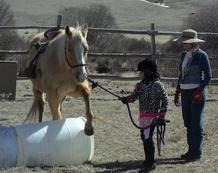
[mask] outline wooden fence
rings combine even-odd
[[[157,31],[155,28],[155,24],[151,24],[150,29],[146,30],[136,30],[122,29],[102,28],[88,28],[89,32],[103,32],[129,34],[142,35],[146,35],[150,36],[151,46],[151,48],[150,53],[92,53],[88,53],[89,56],[96,57],[143,57],[141,58],[149,57],[153,59],[157,62],[157,65],[160,61],[161,55],[157,53],[156,42],[156,37],[159,36],[178,36],[182,34],[181,32],[161,31]],[[3,30],[7,30],[9,29],[11,30],[15,30],[20,29],[18,30],[35,29],[42,30],[50,28],[55,26],[0,26],[0,33],[2,29]],[[93,75],[94,78],[102,78],[106,79],[107,78],[111,79],[126,80],[134,80],[138,78],[128,78],[110,75],[105,75],[107,76],[101,75]],[[0,54],[27,54],[27,50],[0,50]],[[198,35],[207,35],[218,36],[218,33],[199,32]],[[177,77],[162,77],[163,80],[175,81]],[[61,25],[62,21],[62,17],[58,16],[57,21],[57,25]],[[218,80],[215,77],[212,81],[212,83],[217,83]],[[61,28],[65,28],[62,25]],[[167,58],[165,58],[169,60],[171,59]],[[20,79],[19,76],[18,79]]]

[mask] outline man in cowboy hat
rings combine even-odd
[[[188,161],[192,161],[199,160],[202,154],[203,132],[203,125],[204,127],[203,121],[204,117],[203,112],[205,101],[205,96],[204,89],[208,84],[212,76],[211,69],[207,53],[200,49],[199,44],[205,42],[197,37],[197,32],[192,29],[187,29],[182,32],[182,36],[174,40],[183,44],[184,51],[181,55],[181,59],[179,69],[180,73],[176,90],[174,98],[174,102],[176,106],[180,106],[179,97],[181,93],[182,116],[185,126],[187,130],[187,135],[188,151],[184,154],[181,155],[181,158]]]

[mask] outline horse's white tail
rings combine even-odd
[[[34,99],[33,103],[30,110],[29,111],[25,120],[24,119],[24,123],[33,122],[37,122],[37,121],[39,118],[39,106],[40,106],[38,101]]]

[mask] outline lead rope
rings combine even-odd
[[[157,143],[158,155],[161,156],[161,144],[165,145],[165,143],[164,139],[165,135],[166,123],[167,123],[171,122],[168,120],[164,120],[164,122],[160,124],[158,120],[158,118],[154,118],[150,125],[149,125],[145,127],[141,127],[136,124],[133,119],[132,116],[129,104],[127,102],[126,104],[127,108],[130,119],[133,125],[137,128],[141,130],[144,130],[153,126],[157,127],[156,128],[157,139],[156,137]]]
[[[127,103],[125,103],[127,107],[129,117],[133,125],[137,128],[141,130],[144,130],[153,126],[156,126],[157,136],[157,143],[158,153],[160,157],[161,155],[161,142],[164,146],[165,144],[164,139],[166,124],[167,123],[171,122],[168,120],[164,120],[164,122],[160,124],[158,121],[158,117],[153,119],[153,120],[150,125],[149,125],[145,127],[141,127],[137,125],[133,119],[129,104]],[[97,87],[101,88],[102,89],[107,92],[116,97],[120,100],[121,100],[121,97],[118,95],[112,92],[98,84],[99,83],[92,80],[93,79],[88,78],[88,82],[89,80],[92,84],[92,87],[93,89]]]
[[[166,125],[165,123],[161,124],[161,125],[157,123],[156,126],[157,133],[155,134],[157,134],[157,138],[155,139],[157,139],[157,143],[158,155],[161,156],[161,142],[164,146],[165,144],[164,138]],[[166,122],[169,122],[169,120],[166,120]]]

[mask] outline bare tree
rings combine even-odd
[[[205,7],[203,7],[200,9],[195,13],[191,13],[187,19],[185,21],[183,27],[183,29],[190,28],[194,29],[199,32],[212,32],[217,33],[218,31],[218,12],[217,10],[218,6],[218,2],[216,1],[212,2],[214,3],[209,4]],[[206,49],[210,49],[211,51],[215,52],[218,47],[218,37],[216,36],[205,36],[201,38],[207,41],[206,42],[204,45]]]
[[[9,4],[7,4],[4,0],[0,0],[0,25],[3,26],[14,25],[14,21],[12,13],[10,10],[10,8]],[[12,33],[13,32],[9,31],[2,30],[0,33],[0,40],[1,38],[0,47],[2,49],[6,49],[11,43],[11,39],[7,39],[11,37]],[[4,57],[2,56],[4,55],[0,55],[0,58]]]
[[[193,13],[189,13],[191,14],[185,19],[181,29],[182,30],[186,29],[191,28],[197,31],[198,32],[207,32],[218,33],[218,12],[217,10],[218,6],[218,2],[213,1],[215,2],[212,3],[207,5],[207,6],[200,8],[197,12]],[[216,53],[218,48],[218,37],[216,36],[199,36],[207,42],[202,45],[203,49],[207,49],[207,51],[212,53]],[[170,40],[170,41],[163,45],[162,47],[164,51],[169,52],[177,52],[181,51],[181,45],[177,44],[179,43],[172,42],[172,40]]]
[[[3,26],[14,25],[15,22],[14,21],[13,15],[10,9],[10,5],[8,3],[7,4],[5,0],[0,0],[0,26]]]
[[[115,19],[112,14],[111,10],[107,7],[103,5],[99,4],[95,4],[88,7],[82,7],[78,8],[72,7],[61,10],[61,13],[64,17],[64,24],[74,25],[74,27],[78,21],[80,24],[87,23],[89,27],[100,28],[117,28],[117,25]],[[95,32],[89,32],[88,35],[88,41],[90,46],[90,50],[93,52],[117,52],[136,51],[140,48],[136,46],[135,47],[135,51],[133,48],[135,43],[144,45],[144,40],[141,40],[137,41],[133,39],[127,38],[122,34],[107,33]],[[131,40],[133,41],[131,44]],[[144,46],[143,51],[145,48]]]
[[[114,52],[112,53],[121,52],[134,52],[145,51],[146,49],[150,50],[149,44],[143,39],[139,40],[138,39],[128,38],[123,34],[115,33],[89,32],[87,39],[89,43],[90,48],[90,52]],[[88,7],[82,7],[78,8],[72,7],[63,9],[60,13],[63,15],[64,21],[64,25],[69,25],[76,26],[77,22],[81,23],[79,24],[87,23],[89,27],[98,28],[118,28],[114,17],[110,9],[103,5],[99,4],[95,4]],[[98,65],[97,72],[111,72],[110,64],[115,67],[120,68],[124,62],[129,60],[118,59],[109,62],[109,59],[102,59],[96,60]],[[130,65],[128,66],[133,66],[133,63],[126,63]]]
[[[117,27],[115,21],[115,20],[111,13],[110,9],[106,7],[103,5],[97,4],[95,4],[88,7],[82,7],[78,8],[72,7],[63,9],[61,12],[64,17],[64,25],[69,24],[75,26],[78,21],[80,24],[87,23],[89,27],[103,28],[107,28],[111,27],[115,28]],[[90,50],[92,50],[92,52],[100,52],[104,50],[105,51],[109,52],[112,50],[114,50],[112,41],[114,37],[122,37],[121,35],[106,33],[99,33],[89,32],[88,35],[88,41],[90,46]]]
[[[0,35],[0,49],[4,50],[11,49],[20,49],[26,47],[26,43],[20,38],[16,32],[17,31],[11,30],[1,30]],[[14,26],[15,24],[15,23],[12,11],[11,12],[10,5],[5,1],[7,0],[0,0],[0,26]],[[24,56],[20,57],[20,55],[8,56],[10,55],[4,54],[0,54],[0,59],[6,59],[13,58],[13,60],[17,60],[18,64],[18,68],[19,72],[22,67],[21,67],[24,62],[22,58],[26,57]]]

